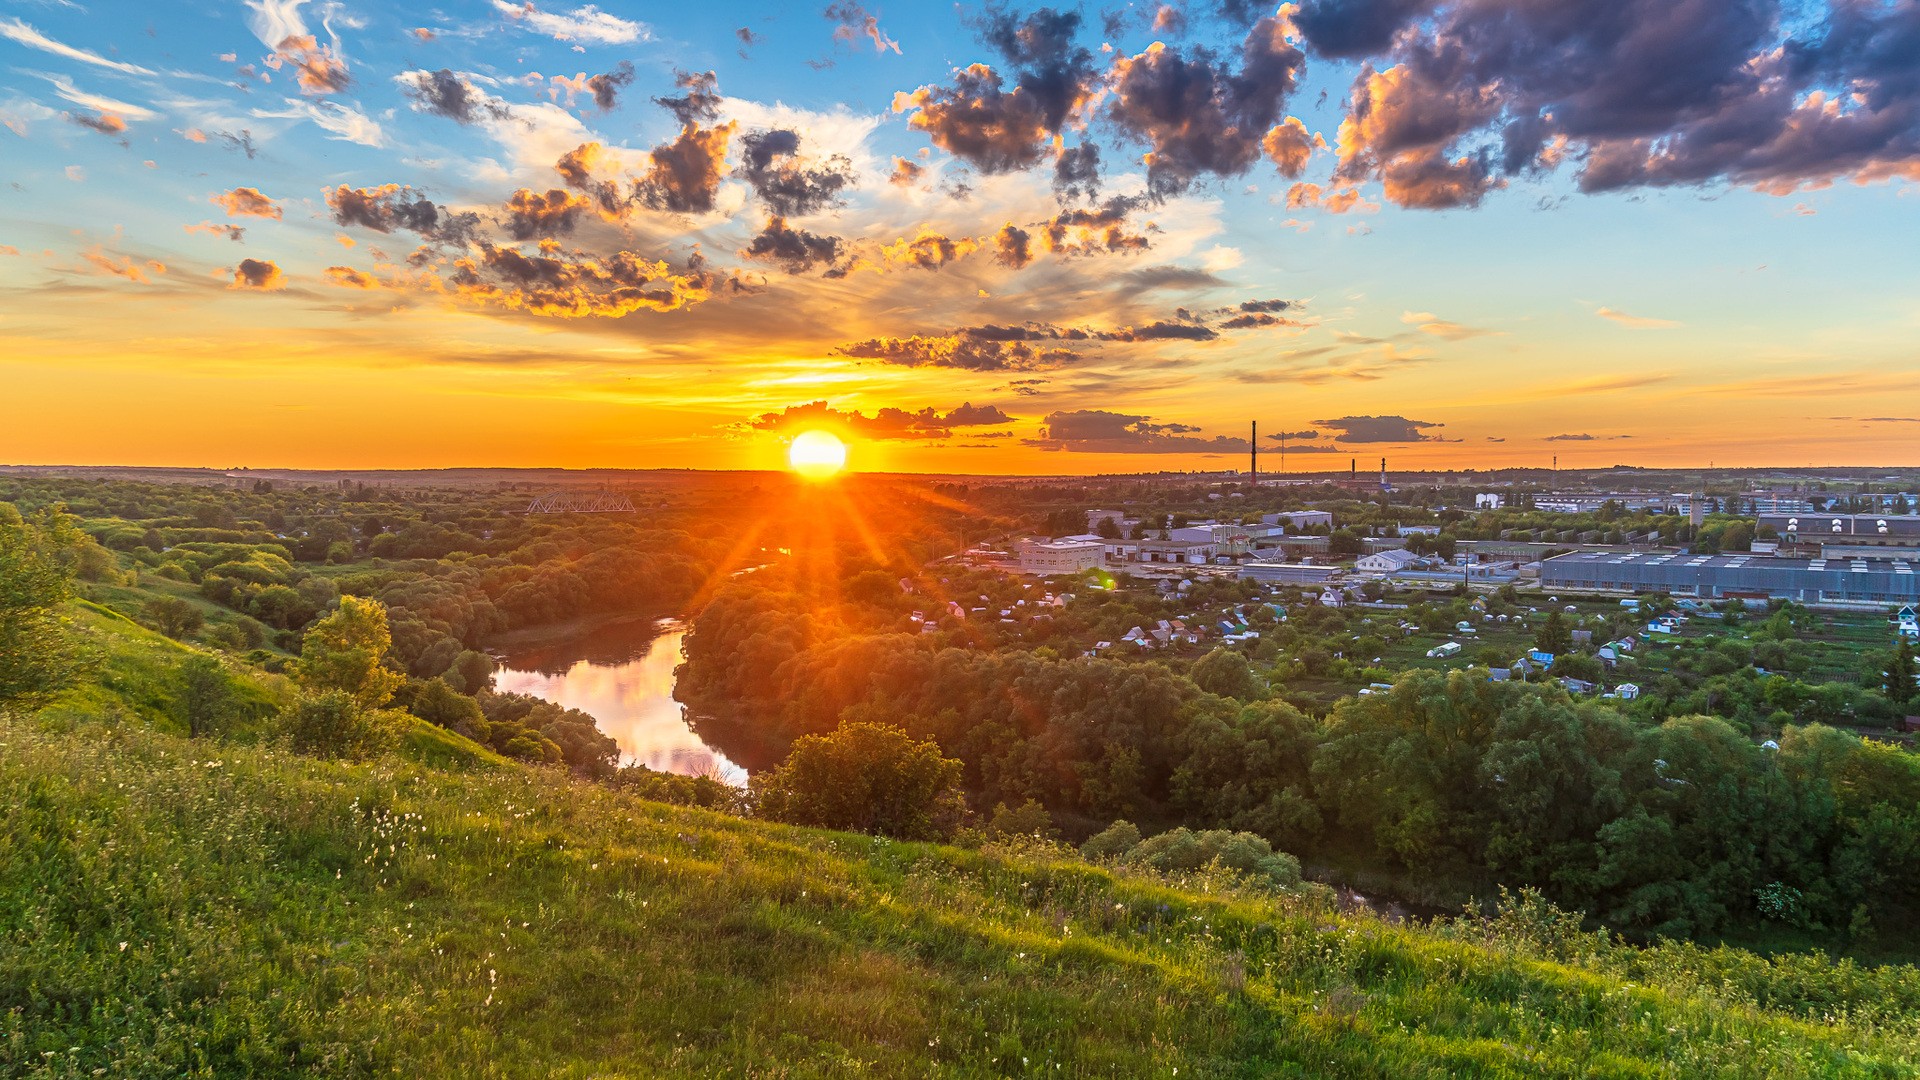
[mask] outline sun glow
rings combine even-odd
[[[790,468],[808,480],[825,480],[837,475],[845,468],[848,450],[844,442],[832,433],[820,430],[802,432],[793,440],[788,453]]]

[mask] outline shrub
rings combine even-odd
[[[376,756],[397,745],[401,725],[395,714],[361,707],[344,691],[327,691],[304,696],[282,715],[283,729],[295,750],[321,757],[359,761]]]
[[[753,779],[755,805],[763,816],[795,824],[877,833],[903,839],[937,839],[953,834],[965,812],[959,789],[962,762],[944,757],[935,743],[915,740],[900,729],[881,724],[858,722],[843,725],[827,735],[806,736],[796,741],[786,762],[776,769]]]

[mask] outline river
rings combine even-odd
[[[683,706],[674,699],[674,669],[682,660],[681,645],[687,631],[684,623],[674,619],[633,619],[604,624],[565,640],[505,652],[494,678],[495,690],[530,695],[593,715],[599,728],[619,744],[622,764],[641,764],[656,770],[689,775],[710,775],[738,786],[746,783],[747,771],[703,741],[688,724]]]

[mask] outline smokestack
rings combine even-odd
[[[1380,468],[1381,469],[1380,478],[1380,484],[1384,490],[1387,486],[1386,458],[1382,456]]]
[[[1258,482],[1258,429],[1257,420],[1251,422],[1250,441],[1250,487],[1257,488]]]

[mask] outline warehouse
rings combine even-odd
[[[1762,529],[1770,527],[1781,537],[1791,542],[1861,545],[1920,545],[1920,517],[1882,514],[1808,513],[1787,514],[1762,513],[1757,517],[1757,526]]]
[[[1542,587],[1549,589],[1587,589],[1709,598],[1734,596],[1785,599],[1801,602],[1910,603],[1920,598],[1920,584],[1906,559],[1794,559],[1747,555],[1704,555],[1603,552],[1580,552],[1548,559],[1542,563]]]
[[[1308,584],[1325,583],[1341,577],[1344,571],[1338,566],[1253,561],[1242,563],[1239,568],[1240,579],[1271,583]]]

